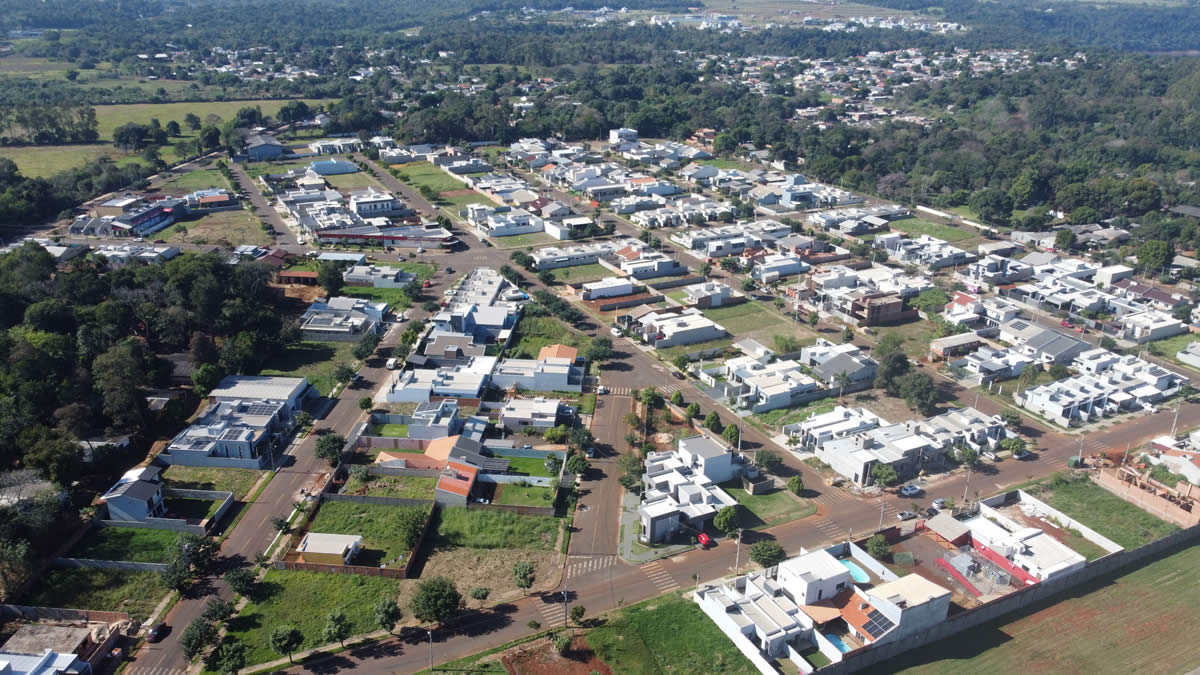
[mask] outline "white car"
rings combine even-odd
[[[597,387],[596,392],[599,395],[604,395],[609,393],[609,389],[605,386],[601,385]]]
[[[906,485],[899,489],[899,494],[905,497],[911,497],[920,495],[924,491],[919,486],[913,485]]]
[[[610,334],[615,337],[620,337],[622,334],[620,330],[618,328],[614,327],[615,328],[610,329]]]

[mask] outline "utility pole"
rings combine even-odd
[[[1127,448],[1123,456],[1121,464],[1122,468],[1126,464],[1128,455],[1131,448],[1132,443],[1130,442],[1127,446]]]
[[[885,504],[881,502],[880,505],[880,518],[878,530],[883,530],[883,522],[885,510]]]
[[[965,506],[967,500],[969,487],[969,483],[971,478],[972,466],[968,463],[968,473],[966,481],[964,488],[963,501]]]
[[[568,628],[568,609],[567,600],[568,600],[566,587],[564,587],[561,592],[563,597],[564,615],[564,629]]]
[[[740,547],[742,538],[743,528],[740,527],[736,529],[737,535],[737,544],[735,558],[734,575],[736,576],[740,568]]]
[[[1175,406],[1174,419],[1172,424],[1171,433],[1171,438],[1175,439],[1177,429],[1177,425],[1179,413],[1182,402],[1181,402]]]
[[[433,666],[432,645],[432,629],[427,629],[428,636],[429,640],[429,649],[428,651],[429,655],[429,659],[430,669],[432,670]]]

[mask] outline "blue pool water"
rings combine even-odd
[[[836,634],[829,633],[824,636],[839,649],[842,653],[846,653],[851,650]]]
[[[839,562],[849,570],[853,581],[860,583],[866,583],[870,581],[869,575],[859,566],[851,560],[844,559]]]

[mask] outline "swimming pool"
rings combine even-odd
[[[823,635],[841,651],[839,652],[846,653],[851,650],[837,635],[830,633]]]
[[[858,564],[851,560],[843,559],[839,562],[848,569],[854,582],[859,583],[866,583],[870,581],[869,576]]]

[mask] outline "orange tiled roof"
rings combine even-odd
[[[578,356],[578,349],[576,348],[561,344],[553,344],[541,348],[538,354],[538,359],[541,360],[549,358],[568,358],[574,361]]]
[[[455,435],[437,439],[431,440],[425,450],[424,454],[428,457],[445,461],[449,458],[449,454],[460,436]]]
[[[442,474],[437,485],[437,489],[467,497],[470,492],[477,474],[477,469],[471,465],[453,461],[446,463],[446,469],[454,472],[447,471]]]

